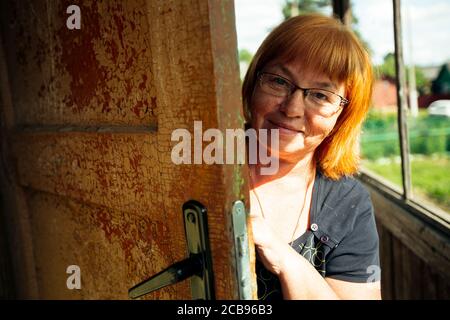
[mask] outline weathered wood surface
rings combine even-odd
[[[450,278],[450,244],[448,235],[442,233],[438,230],[429,226],[421,220],[386,198],[386,197],[373,189],[371,193],[377,219],[382,226],[387,230],[407,248],[428,265],[433,266],[438,273],[447,278]]]
[[[386,300],[392,300],[393,298],[394,278],[392,254],[392,238],[390,233],[377,222],[377,224],[380,242],[380,262],[381,272],[382,298]]]
[[[380,240],[380,256],[382,272],[382,299],[450,299],[449,289],[450,281],[449,261],[450,257],[450,242],[448,236],[428,225],[386,197],[368,184],[374,206]]]
[[[171,237],[176,222],[168,225],[166,215],[138,215],[100,206],[91,205],[51,194],[29,190],[27,193],[32,223],[32,228],[40,297],[47,299],[127,299],[127,290],[134,284],[146,278],[153,272],[173,262],[176,246]],[[168,299],[185,294],[189,290],[188,283],[184,282],[178,285],[165,288],[148,295],[148,299]],[[68,265],[79,265],[81,272],[81,290],[68,290],[66,286],[67,275],[65,271]]]
[[[128,288],[173,263],[187,257],[181,206],[188,199],[197,199],[208,207],[216,295],[220,299],[236,298],[237,288],[230,212],[232,202],[246,197],[245,172],[241,165],[174,165],[171,160],[171,134],[174,129],[185,128],[192,132],[194,119],[203,121],[203,128],[243,128],[233,3],[229,1],[83,1],[80,5],[82,16],[81,30],[68,30],[65,26],[67,1],[41,0],[37,2],[2,1],[2,35],[4,39],[14,120],[10,141],[13,165],[17,170],[17,184],[25,191],[29,220],[15,220],[30,224],[33,246],[22,250],[33,250],[39,298],[125,298]],[[154,293],[148,298],[170,298],[185,299],[191,297],[188,281]],[[81,267],[83,289],[78,292],[67,290],[65,267],[76,263]]]
[[[152,70],[151,30],[150,19],[158,18],[147,8],[148,2],[143,0],[125,1],[83,1],[79,4],[81,11],[81,30],[67,30],[66,20],[69,16],[65,10],[73,1],[36,0],[38,1],[2,1],[2,32],[7,50],[8,65],[17,124],[28,125],[78,125],[101,124],[148,125],[156,122],[156,93],[154,87],[154,74]]]
[[[381,231],[380,244],[382,275],[382,298],[388,300],[431,299],[450,299],[450,283],[446,275],[436,271],[436,267],[425,262],[417,256],[414,252],[410,250],[397,238],[384,227],[380,227]]]
[[[113,209],[130,212],[138,215],[155,214],[162,205],[163,196],[159,193],[161,182],[158,160],[157,138],[155,133],[105,133],[83,132],[50,132],[30,132],[17,134],[14,141],[14,153],[17,157],[17,164],[20,182],[22,186],[62,196],[67,196],[82,202],[105,206]]]

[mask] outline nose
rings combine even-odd
[[[283,101],[280,107],[280,111],[284,113],[287,117],[303,117],[305,112],[305,103],[304,99],[303,92],[302,90],[296,90]]]

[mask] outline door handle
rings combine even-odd
[[[193,256],[182,261],[176,263],[172,265],[166,269],[137,285],[129,290],[129,298],[135,299],[139,297],[159,289],[182,281],[196,274],[199,275],[203,267],[202,265],[201,258],[197,255],[193,255]]]
[[[129,297],[135,299],[149,293],[169,285],[174,284],[191,277],[191,291],[193,299],[202,299],[209,300],[214,299],[214,284],[211,255],[209,241],[207,218],[207,210],[200,202],[193,200],[188,200],[182,207],[189,257],[172,265],[164,270],[152,276],[148,279],[138,284],[129,290]]]

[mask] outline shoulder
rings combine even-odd
[[[350,206],[350,208],[364,209],[371,205],[370,195],[365,186],[353,176],[347,176],[343,177],[338,180],[332,180],[326,177],[322,173],[318,173],[318,206],[330,206],[337,209],[347,207],[345,206]],[[360,210],[351,210],[355,212]]]
[[[336,198],[345,199],[370,198],[369,194],[367,190],[362,184],[359,180],[352,176],[344,176],[337,180],[333,180],[324,176],[320,171],[318,174],[319,183],[321,184],[320,192],[330,201],[336,200]]]

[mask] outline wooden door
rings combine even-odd
[[[172,131],[181,127],[193,132],[194,121],[202,121],[203,130],[210,128],[243,128],[242,118],[233,1],[176,0],[78,1],[81,20],[80,29],[69,29],[66,24],[73,11],[66,12],[72,1],[49,0],[22,1],[1,1],[1,34],[2,146],[4,213],[7,225],[17,297],[52,299],[127,299],[128,288],[187,256],[181,205],[189,199],[199,200],[207,207],[216,299],[236,299],[238,292],[232,221],[230,215],[232,202],[247,196],[243,165],[176,165],[171,161]],[[191,295],[188,280],[146,295],[151,299],[189,299]],[[80,266],[81,289],[69,290],[66,285],[69,265]]]

